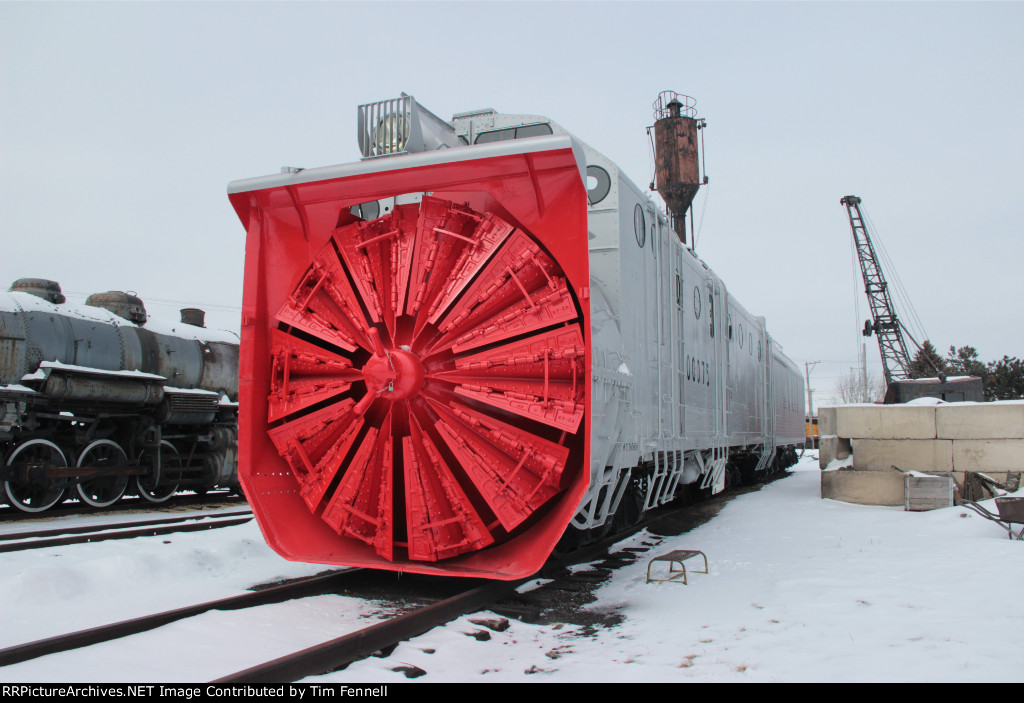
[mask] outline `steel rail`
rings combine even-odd
[[[162,518],[114,523],[85,525],[73,527],[69,526],[26,532],[19,532],[0,534],[0,541],[7,541],[23,539],[47,537],[69,534],[82,534],[90,532],[98,532],[110,529],[142,527],[146,526],[177,523],[210,518],[231,517],[252,514],[251,510],[230,511],[232,512],[198,514],[168,518]]]
[[[340,637],[226,676],[210,683],[275,683],[296,681],[306,677],[330,672],[344,667],[375,652],[424,633],[462,615],[473,612],[510,594],[529,578],[515,581],[492,581],[471,589],[460,594]]]
[[[246,504],[244,497],[233,494],[226,489],[217,488],[200,495],[190,495],[178,494],[161,503],[153,503],[134,496],[125,496],[115,503],[104,508],[97,509],[80,502],[67,502],[56,505],[46,511],[38,512],[26,512],[6,504],[0,507],[0,521],[14,523],[41,519],[86,516],[101,514],[114,514],[142,510],[157,511],[167,509],[176,509],[194,506],[198,510],[211,503],[226,504],[238,503]]]
[[[151,630],[173,622],[205,613],[212,610],[237,610],[286,601],[295,598],[322,594],[331,591],[336,582],[358,571],[357,568],[317,575],[289,583],[239,595],[100,626],[0,649],[0,666],[6,666],[34,659],[51,654],[82,648]]]
[[[204,521],[191,524],[177,524],[157,526],[139,527],[131,529],[117,529],[118,526],[105,525],[93,530],[82,531],[77,528],[70,529],[78,533],[69,536],[38,539],[31,541],[13,541],[22,539],[22,535],[2,537],[9,542],[0,545],[0,553],[29,550],[48,547],[97,542],[109,540],[128,539],[143,536],[152,536],[206,530],[239,525],[250,521],[254,518],[250,515],[217,520],[217,516],[205,516]]]

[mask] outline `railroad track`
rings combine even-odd
[[[661,540],[658,535],[679,534],[712,517],[732,496],[718,496],[700,504],[704,509],[695,512],[693,504],[685,509],[658,511],[647,524],[652,539],[609,553],[607,547],[625,535],[618,534],[548,565],[531,579],[542,578],[528,588],[519,588],[527,579],[510,582],[458,580],[355,569],[334,571],[236,596],[52,637],[0,650],[0,666],[8,666],[62,652],[70,652],[152,630],[211,611],[238,611],[290,600],[334,593],[383,604],[385,610],[402,612],[365,627],[356,627],[336,637],[215,679],[213,683],[280,683],[335,671],[377,652],[389,653],[395,646],[458,617],[487,609],[502,617],[540,624],[556,622],[602,627],[616,623],[617,613],[591,613],[581,606],[595,599],[592,592],[619,567],[645,557]],[[568,563],[591,562],[586,569],[569,569]]]
[[[176,495],[164,503],[155,504],[136,497],[126,497],[114,504],[102,509],[93,508],[79,501],[71,500],[43,512],[32,513],[19,510],[6,505],[0,506],[0,523],[14,523],[44,519],[115,514],[142,510],[149,511],[160,511],[195,510],[214,505],[246,504],[246,498],[226,489],[215,489],[203,494],[182,494]]]
[[[477,582],[468,585],[464,580],[456,582],[460,591],[374,624],[354,630],[332,640],[224,677],[214,682],[285,682],[342,668],[354,661],[423,633],[461,615],[474,612],[510,593],[519,584],[512,582]],[[157,629],[181,620],[212,611],[238,611],[291,600],[347,591],[352,588],[360,592],[376,591],[379,573],[371,573],[363,584],[355,583],[368,573],[357,569],[346,569],[322,574],[232,597],[203,603],[70,633],[10,647],[0,650],[0,667],[18,664],[49,655],[75,651]],[[421,593],[408,596],[410,600],[434,599],[434,595]],[[452,581],[443,583],[450,590]],[[434,586],[443,582],[433,579]]]
[[[408,612],[334,639],[240,671],[212,682],[222,684],[286,683],[342,669],[354,662],[381,651],[388,652],[400,643],[423,634],[461,616],[489,609],[499,615],[536,623],[565,622],[581,618],[581,624],[596,626],[614,624],[618,620],[616,614],[582,613],[582,606],[594,599],[592,592],[618,568],[635,560],[648,551],[648,546],[626,548],[614,553],[608,553],[608,547],[623,537],[624,533],[610,536],[600,542],[559,559],[551,559],[537,575],[514,581],[485,581],[475,583],[463,591]],[[598,560],[591,568],[581,571],[569,570],[571,563]],[[538,582],[530,588],[520,589],[529,582]],[[415,677],[415,671],[406,676]],[[371,585],[368,590],[377,590]]]
[[[216,680],[211,683],[284,683],[341,669],[353,662],[422,634],[463,615],[475,612],[511,594],[524,580],[514,582],[486,582],[445,599],[347,634],[323,643],[246,669]]]
[[[229,512],[204,514],[90,525],[69,526],[0,534],[0,553],[84,543],[214,529],[242,524],[254,519],[250,509]]]
[[[605,579],[614,567],[602,569],[602,575],[596,579],[593,573],[570,574],[560,565],[551,565],[550,569],[564,571],[560,577],[546,580],[544,585],[524,593],[516,591],[527,579],[509,582],[452,580],[407,575],[399,587],[393,574],[352,569],[329,572],[252,592],[70,633],[0,649],[0,667],[9,666],[55,654],[72,652],[160,628],[211,611],[238,611],[290,600],[341,592],[367,598],[372,594],[383,594],[388,602],[399,604],[405,612],[329,640],[216,679],[211,683],[283,683],[337,670],[380,651],[388,651],[402,642],[423,634],[461,616],[486,609],[531,620],[557,603],[572,607],[563,594],[579,591],[581,584],[595,586]],[[385,583],[391,577],[390,591]]]
[[[214,610],[240,610],[330,592],[343,583],[344,579],[357,570],[346,569],[329,572],[234,596],[95,627],[0,649],[0,667],[12,665],[52,654],[74,650],[130,636],[158,628],[177,621]]]
[[[340,637],[240,671],[212,682],[221,684],[282,683],[336,671],[380,651],[386,652],[400,643],[418,636],[461,616],[487,609],[500,615],[537,623],[564,622],[581,618],[581,624],[593,626],[615,624],[617,615],[582,613],[582,606],[594,599],[592,592],[611,575],[614,570],[634,561],[649,550],[649,546],[629,547],[609,554],[611,545],[636,531],[631,529],[607,537],[572,553],[552,558],[537,575],[513,581],[482,581],[459,593]],[[589,561],[598,562],[588,569],[574,572],[568,566]],[[657,519],[674,511],[661,509],[645,521],[645,526]],[[522,585],[536,580],[535,587],[521,590]],[[376,592],[377,588],[372,586],[367,590]]]
[[[74,651],[157,629],[181,620],[212,611],[238,611],[300,598],[339,593],[367,600],[378,599],[403,612],[379,622],[347,632],[335,638],[239,671],[218,679],[213,683],[271,683],[291,681],[344,668],[349,664],[429,631],[463,615],[490,608],[521,613],[543,609],[536,604],[523,606],[536,600],[536,596],[516,594],[516,590],[526,579],[511,582],[421,577],[417,575],[350,569],[322,574],[236,596],[82,630],[10,647],[0,650],[0,667],[13,665],[49,655]],[[563,581],[555,580],[535,592],[551,594]],[[567,573],[560,564],[553,563],[549,568]],[[504,601],[509,604],[503,609],[497,605]]]

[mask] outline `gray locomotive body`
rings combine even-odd
[[[129,490],[154,503],[168,499],[178,488],[202,492],[214,486],[237,486],[236,436],[237,427],[238,339],[230,333],[204,329],[200,316],[196,324],[162,322],[148,319],[141,301],[130,294],[112,292],[91,296],[87,305],[66,304],[56,283],[25,278],[0,295],[0,440],[4,461],[0,500],[28,513],[42,511],[72,495],[95,507],[111,505]]]
[[[610,160],[547,117],[480,110],[455,115],[449,125],[460,145],[474,145],[558,135],[570,136],[587,190],[592,356],[592,420],[589,486],[570,525],[591,536],[674,499],[688,485],[713,495],[731,484],[746,482],[792,465],[805,438],[803,376],[770,335],[764,318],[750,314],[729,292],[725,284],[674,231],[673,219]]]
[[[668,216],[606,157],[584,145],[590,186],[588,219],[592,309],[594,426],[591,444],[591,487],[572,525],[583,530],[604,526],[627,500],[636,504],[634,509],[647,510],[672,500],[683,486],[693,484],[711,493],[795,463],[795,448],[804,441],[803,379],[795,365],[784,354],[768,332],[764,317],[754,317],[732,296],[721,279],[674,233]]]
[[[588,223],[592,349],[592,423],[589,488],[571,524],[578,531],[601,531],[675,498],[685,486],[694,486],[709,494],[795,464],[797,447],[804,442],[804,383],[799,371],[769,334],[764,318],[752,315],[730,294],[723,281],[675,234],[669,215],[624,175],[610,159],[573,137],[585,160],[588,197]],[[469,144],[547,134],[569,134],[564,128],[542,116],[475,113],[453,119],[454,130]]]

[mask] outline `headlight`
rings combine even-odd
[[[362,158],[370,158],[407,153],[417,153],[443,148],[455,147],[462,144],[451,125],[416,103],[413,97],[403,93],[401,97],[358,106],[358,120],[357,133]]]
[[[400,152],[404,150],[410,134],[410,124],[405,114],[390,114],[381,119],[377,126],[375,140],[378,154],[390,154]]]

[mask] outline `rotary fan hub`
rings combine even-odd
[[[375,354],[367,361],[362,370],[368,393],[390,400],[404,400],[417,394],[423,386],[425,373],[422,361],[413,351],[401,348],[386,349],[384,354]]]

